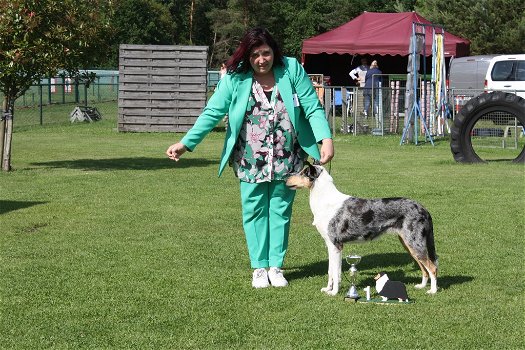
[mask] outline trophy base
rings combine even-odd
[[[352,299],[357,300],[360,298],[357,292],[357,290],[356,286],[352,284],[350,288],[345,296],[345,300],[348,299]]]
[[[356,303],[360,298],[361,297],[355,297],[345,296],[344,299],[344,301]]]

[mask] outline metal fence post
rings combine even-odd
[[[100,77],[97,77],[97,101],[99,102],[101,101],[100,88]]]
[[[40,125],[43,125],[43,91],[41,82],[40,81],[38,86],[39,94],[39,113]]]
[[[75,103],[78,104],[79,104],[79,98],[80,100],[79,91],[79,82],[77,78],[75,80]]]
[[[48,80],[48,103],[50,106],[52,102],[51,87],[51,77],[49,77]]]
[[[88,104],[88,98],[87,85],[84,81],[84,104],[87,108]]]
[[[66,76],[62,77],[62,89],[61,87],[62,95],[62,104],[65,104],[65,94],[66,86],[65,82],[66,83],[65,77]]]

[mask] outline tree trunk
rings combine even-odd
[[[214,35],[212,44],[212,48],[210,54],[209,63],[208,61],[208,66],[211,66],[212,63],[214,58],[214,53],[216,46],[215,48],[217,37],[217,31],[214,31]]]
[[[0,118],[0,162],[3,158],[5,137],[6,123],[4,116],[6,114],[7,110],[7,96],[4,96],[2,108]]]
[[[193,26],[194,8],[195,2],[196,1],[192,0],[190,5],[189,24],[189,41],[190,45],[193,44],[192,39]]]
[[[13,111],[14,99],[8,96],[4,96],[4,117],[2,130],[4,128],[3,138],[3,142],[2,167],[2,171],[11,171],[11,145],[13,126]]]
[[[249,18],[249,1],[247,0],[244,1],[243,15],[244,19],[243,17],[244,27],[245,29],[248,28]]]

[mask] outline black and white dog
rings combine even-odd
[[[389,231],[397,234],[402,244],[418,264],[422,272],[422,282],[414,287],[421,289],[425,287],[430,276],[430,289],[426,292],[433,294],[437,292],[437,257],[435,249],[431,214],[422,206],[413,200],[400,198],[362,199],[343,194],[337,190],[330,175],[322,166],[308,164],[299,174],[291,176],[287,181],[287,185],[292,188],[310,188],[309,204],[314,217],[314,224],[324,240],[328,249],[329,262],[328,273],[328,284],[322,291],[334,296],[338,293],[341,276],[343,244],[347,242],[361,242],[370,241]]]

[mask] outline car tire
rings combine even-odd
[[[497,92],[485,93],[473,98],[466,103],[455,117],[453,126],[451,130],[451,139],[450,143],[451,151],[455,160],[462,163],[472,163],[485,162],[476,153],[473,148],[471,137],[473,133],[473,128],[477,121],[483,116],[489,113],[498,111],[511,114],[518,119],[521,125],[525,127],[525,99],[514,94],[498,91]],[[525,163],[525,146],[520,153],[512,162]]]

